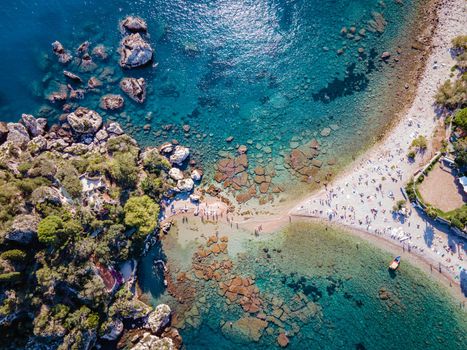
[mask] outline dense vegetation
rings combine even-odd
[[[142,155],[134,140],[125,135],[110,137],[105,145],[105,152],[90,152],[65,158],[61,152],[47,151],[38,154],[31,150],[18,148],[6,141],[0,148],[0,321],[4,332],[2,341],[15,348],[24,348],[27,342],[45,343],[57,349],[84,349],[98,336],[106,333],[115,318],[137,317],[146,307],[138,302],[126,288],[121,288],[116,294],[107,287],[103,275],[123,262],[140,255],[145,239],[157,228],[159,211],[158,203],[171,184],[167,174],[170,164],[155,148]],[[100,181],[101,187],[85,193],[80,176],[85,174],[87,179]],[[24,343],[13,343],[21,338]],[[13,237],[19,231],[22,235]]]

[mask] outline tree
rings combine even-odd
[[[419,150],[425,150],[427,147],[427,139],[422,135],[420,135],[412,141],[411,147],[414,147],[418,149]]]
[[[109,163],[108,168],[111,176],[121,187],[135,188],[138,178],[139,170],[136,164],[135,157],[130,153],[117,153]]]
[[[11,249],[13,250],[8,250],[1,253],[0,258],[7,260],[20,262],[25,260],[26,258],[26,254],[24,251],[17,249]]]
[[[452,46],[454,49],[467,50],[467,35],[459,35],[452,39],[451,44],[452,42]]]
[[[126,202],[124,207],[125,219],[125,224],[129,226],[136,227],[140,236],[144,237],[150,233],[154,230],[156,226],[160,208],[148,195],[142,195],[144,196],[132,197]]]
[[[462,130],[467,131],[467,108],[464,108],[457,111],[454,116],[453,123],[455,125],[461,128]]]
[[[60,230],[63,229],[63,220],[59,217],[54,215],[50,215],[45,218],[39,223],[38,228],[38,238],[41,243],[48,244],[55,244],[58,240],[58,235]]]

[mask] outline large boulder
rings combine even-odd
[[[126,36],[121,42],[119,50],[120,54],[120,66],[124,68],[132,68],[142,66],[148,63],[152,60],[153,54],[153,50],[148,42],[145,41],[139,33]]]
[[[188,178],[179,180],[178,179],[177,186],[178,191],[183,192],[189,192],[193,190],[194,186],[194,182],[191,178]]]
[[[100,100],[100,107],[105,110],[116,110],[122,108],[124,104],[124,100],[122,96],[115,94],[108,94],[103,96],[102,96]]]
[[[175,181],[182,180],[184,177],[183,173],[180,169],[176,168],[171,168],[169,171],[169,175],[172,179],[177,180]]]
[[[5,239],[19,243],[24,244],[28,244],[32,242],[37,236],[37,229],[40,219],[40,218],[34,215],[25,214],[21,214],[16,216],[10,228],[5,235]]]
[[[109,341],[113,341],[117,339],[121,334],[123,332],[124,326],[123,322],[119,319],[117,318],[112,320],[107,324],[105,328],[104,333],[101,337],[101,338]]]
[[[74,111],[67,116],[67,120],[73,130],[78,133],[96,133],[102,125],[102,118],[97,112],[84,107],[80,107]]]
[[[30,140],[30,137],[28,132],[25,126],[19,123],[8,123],[7,126],[8,131],[7,140],[8,141],[21,148],[24,148]]]
[[[120,135],[124,133],[122,128],[121,127],[119,123],[115,122],[112,122],[108,124],[106,128],[107,132],[111,134]]]
[[[47,125],[47,120],[44,118],[37,118],[37,120],[34,116],[27,114],[22,114],[21,120],[22,124],[26,127],[31,136],[34,137],[45,134],[44,133]]]
[[[165,304],[159,304],[149,315],[145,327],[145,328],[150,329],[152,334],[160,335],[164,330],[170,323],[171,319],[171,310],[169,306]]]
[[[160,338],[151,334],[146,332],[136,345],[129,349],[132,350],[174,350],[175,348],[172,339],[168,338],[169,337]]]
[[[138,78],[140,79],[132,78],[123,78],[120,83],[120,87],[130,98],[139,103],[144,103],[146,96],[146,83],[144,78]]]
[[[189,148],[184,147],[179,145],[175,146],[172,156],[171,154],[169,160],[172,164],[181,165],[188,157],[190,153]]]
[[[142,18],[134,16],[126,16],[120,23],[120,27],[122,32],[138,33],[138,32],[142,33],[146,33],[147,31],[147,23]]]
[[[31,200],[34,205],[47,202],[53,204],[57,205],[61,205],[62,204],[62,200],[60,194],[58,190],[54,188],[46,186],[40,186],[32,192],[31,196]]]

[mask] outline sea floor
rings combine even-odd
[[[417,268],[404,261],[398,271],[391,273],[387,268],[392,256],[367,243],[334,228],[308,223],[293,223],[278,233],[261,237],[254,237],[233,227],[190,222],[173,229],[163,241],[163,247],[169,262],[168,289],[152,295],[148,292],[152,274],[145,274],[144,262],[140,282],[154,303],[167,302],[175,311],[174,325],[180,328],[187,349],[237,349],[242,346],[251,349],[266,349],[278,347],[278,336],[287,337],[290,349],[453,349],[467,347],[465,313],[446,291]]]

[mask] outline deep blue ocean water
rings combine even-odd
[[[86,39],[94,46],[102,43],[113,53],[106,63],[98,62],[98,69],[90,74],[79,73],[86,81],[91,75],[99,76],[106,67],[113,68],[112,83],[105,84],[101,94],[89,93],[80,104],[94,108],[106,117],[116,119],[144,146],[172,139],[190,146],[208,172],[214,162],[240,144],[248,144],[251,164],[274,164],[278,176],[284,178],[288,173],[283,166],[281,157],[295,147],[316,138],[322,143],[321,158],[357,154],[388,121],[383,116],[383,100],[393,68],[378,59],[383,51],[390,51],[394,54],[412,21],[417,8],[417,0],[404,0],[402,5],[396,1],[358,0],[294,1],[290,0],[222,1],[165,1],[161,0],[119,1],[75,0],[3,2],[0,6],[1,21],[0,26],[0,115],[2,120],[17,120],[21,113],[45,114],[53,121],[59,116],[61,106],[52,105],[43,99],[59,83],[65,82],[61,66],[51,52],[51,42],[58,40],[72,52]],[[155,50],[156,66],[124,72],[117,65],[118,55],[116,51],[121,35],[118,30],[118,21],[128,14],[138,15],[148,20],[150,41]],[[125,110],[114,113],[106,113],[98,107],[100,95],[119,91],[118,82],[123,75],[142,76],[147,78],[149,89],[147,102],[141,106],[126,98]],[[387,23],[383,33],[371,33],[367,26],[375,13],[382,13]],[[328,138],[320,137],[320,130],[330,126],[337,129]],[[343,26],[350,30],[353,25],[356,31],[350,38],[340,33]],[[183,124],[191,125],[189,134],[182,130]],[[151,132],[143,132],[145,123],[152,126]],[[226,143],[225,138],[234,136],[234,143]],[[358,48],[364,48],[364,54],[358,54]],[[361,29],[367,30],[363,36],[358,33]],[[344,49],[344,54],[338,55],[338,49]]]

